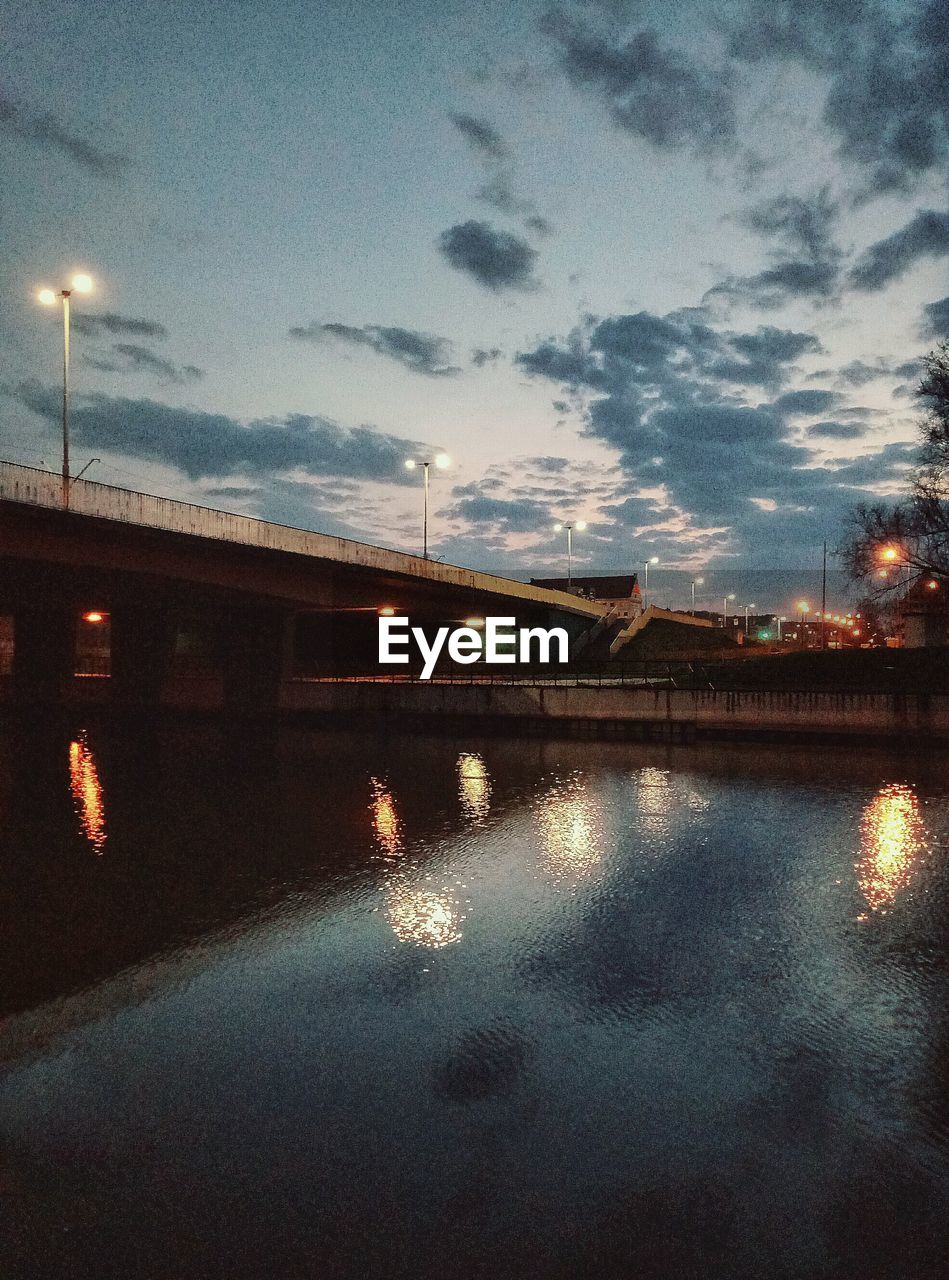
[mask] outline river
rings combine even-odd
[[[874,1280],[944,1278],[949,1178],[949,757],[827,747],[679,746],[434,738],[140,725],[0,733],[0,1275],[48,1280],[395,1277]]]

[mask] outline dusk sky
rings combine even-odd
[[[14,462],[60,468],[60,316],[34,301],[39,286],[61,287],[81,268],[98,288],[74,307],[73,461],[89,478],[417,552],[420,547],[421,478],[403,460],[447,451],[453,466],[432,476],[432,550],[448,561],[503,572],[560,571],[564,554],[556,520],[586,519],[574,556],[585,571],[630,570],[648,555],[684,569],[813,565],[823,539],[839,542],[843,515],[856,501],[901,490],[913,461],[920,357],[949,331],[949,12],[943,0],[915,4],[768,2],[539,4],[524,0],[284,3],[2,3],[6,58],[0,99],[3,217],[0,455]]]

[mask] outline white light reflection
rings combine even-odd
[[[439,949],[457,942],[462,938],[461,925],[466,917],[454,893],[446,890],[436,891],[400,883],[393,883],[386,892],[386,916],[392,929],[399,941],[433,949]]]
[[[372,791],[370,807],[374,835],[384,861],[399,868],[393,871],[383,889],[385,916],[397,939],[401,942],[431,949],[439,949],[459,941],[462,936],[461,926],[466,917],[459,900],[453,891],[447,888],[435,889],[412,882],[409,868],[402,865],[405,852],[403,827],[392,791],[382,782],[374,777],[370,779]]]
[[[558,878],[578,878],[589,873],[602,859],[595,807],[591,799],[587,784],[577,775],[562,781],[558,781],[540,801],[538,814],[543,846],[543,858],[546,871]]]
[[[492,784],[482,756],[477,753],[461,752],[457,761],[457,768],[459,783],[459,794],[464,815],[473,823],[483,823],[489,815]]]
[[[917,863],[927,848],[927,836],[914,789],[904,784],[891,784],[884,787],[864,809],[861,820],[861,859],[855,866],[860,887],[871,911],[884,914],[911,880]]]

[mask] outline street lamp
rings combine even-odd
[[[728,602],[736,599],[735,593],[730,593],[723,597],[723,628],[727,629],[728,618],[727,611]]]
[[[437,469],[445,469],[450,463],[449,457],[445,453],[440,453],[432,460],[426,460],[406,459],[405,464],[406,469],[413,470],[418,466],[423,467],[424,483],[423,532],[423,558],[428,560],[428,522],[429,500],[429,469],[433,461]]]
[[[84,273],[79,273],[74,276],[69,289],[62,289],[57,293],[49,288],[40,289],[37,296],[40,303],[47,306],[55,305],[57,298],[61,299],[63,307],[63,331],[64,335],[63,358],[63,408],[62,499],[64,508],[68,508],[70,479],[69,464],[69,373],[70,351],[70,297],[72,292],[83,293],[90,293],[94,285],[91,277]]]
[[[756,608],[756,605],[753,601],[752,603],[744,605],[745,617],[745,628],[744,628],[746,639],[749,632],[749,610]]]
[[[693,616],[695,613],[695,589],[696,585],[704,585],[704,578],[699,577],[691,581],[691,612]]]
[[[565,530],[567,535],[567,560],[568,564],[567,583],[567,588],[568,592],[572,592],[572,533],[574,529],[581,531],[585,530],[588,524],[584,521],[580,520],[573,522],[562,522],[555,525],[555,531],[558,532]]]
[[[653,556],[643,562],[644,566],[643,604],[643,609],[647,608],[648,584],[648,575],[650,564],[655,565],[659,563],[659,556]]]
[[[777,619],[778,642],[781,643],[783,638],[782,635],[782,624],[787,621],[787,616],[779,616]]]

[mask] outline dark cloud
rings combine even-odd
[[[0,92],[0,131],[10,137],[58,152],[98,177],[112,180],[120,176],[130,163],[127,156],[100,147],[55,119],[52,115],[35,113]]]
[[[923,320],[921,328],[921,336],[925,338],[933,338],[939,340],[949,337],[949,295],[941,300],[925,305],[923,309]]]
[[[823,121],[838,139],[840,156],[866,170],[866,194],[911,189],[927,172],[943,173],[949,165],[949,77],[946,73],[949,27],[944,0],[885,7],[873,0],[854,0],[845,7],[822,0],[747,0],[732,24],[731,52],[745,62],[797,60],[825,74],[830,82],[823,108]]]
[[[920,210],[906,225],[890,236],[873,244],[863,253],[849,273],[848,279],[852,286],[862,291],[876,291],[899,278],[922,258],[949,255],[949,213],[932,210]]]
[[[485,120],[465,114],[453,114],[450,118],[479,156],[487,172],[487,179],[475,192],[476,199],[491,206],[509,217],[523,218],[525,228],[537,235],[550,235],[554,228],[548,219],[541,215],[534,203],[515,194],[513,167],[508,161],[509,153],[499,132]]]
[[[466,486],[467,492],[452,505],[439,513],[443,518],[464,521],[467,525],[478,526],[498,532],[511,533],[536,532],[549,526],[553,517],[548,504],[531,498],[499,498],[480,491],[483,486]]]
[[[839,394],[821,389],[786,392],[765,403],[748,403],[749,387],[778,391],[802,355],[821,353],[815,335],[765,326],[746,333],[712,327],[701,311],[689,310],[658,316],[647,312],[587,320],[562,341],[548,339],[516,359],[522,369],[567,386],[584,412],[587,432],[617,450],[625,485],[637,499],[642,489],[662,489],[667,496],[662,505],[679,512],[688,532],[678,535],[687,540],[706,526],[731,529],[731,548],[751,553],[760,539],[782,537],[789,545],[819,528],[824,536],[834,536],[833,526],[853,500],[855,487],[879,484],[892,472],[897,459],[882,455],[879,469],[830,471],[821,464],[821,454],[787,436],[793,416],[821,414],[840,404]],[[646,525],[657,504],[634,505],[628,509],[629,522]],[[850,438],[851,433],[827,423],[815,436]]]
[[[828,420],[809,425],[806,434],[810,437],[844,440],[859,439],[866,434],[867,428],[857,423],[850,423]]]
[[[751,276],[732,276],[708,292],[707,297],[723,296],[765,309],[776,307],[793,298],[826,299],[834,294],[839,283],[842,252],[833,241],[832,231],[838,216],[838,207],[825,188],[806,198],[783,195],[756,205],[739,217],[739,221],[774,242],[771,252],[774,264]]]
[[[525,240],[513,234],[497,229],[487,222],[470,220],[451,227],[442,233],[436,243],[439,250],[451,266],[468,274],[485,287],[495,292],[506,290],[530,291],[539,287],[533,271],[539,254]]]
[[[73,331],[84,336],[94,338],[106,335],[161,339],[167,337],[167,330],[159,323],[141,318],[123,316],[113,312],[89,313],[73,310],[70,323]]]
[[[298,471],[317,476],[357,477],[395,483],[412,483],[403,459],[430,449],[428,445],[362,427],[347,429],[325,418],[300,414],[254,421],[246,425],[229,416],[170,406],[148,399],[130,399],[100,395],[78,397],[72,405],[71,424],[77,444],[171,465],[193,480],[223,478],[244,474],[253,477]],[[61,394],[32,381],[8,390],[21,404],[51,422],[58,422],[61,414]]]
[[[111,345],[109,356],[103,357],[85,354],[84,362],[100,371],[124,373],[147,373],[155,375],[162,381],[179,385],[199,380],[205,376],[203,370],[191,364],[179,366],[168,360],[158,356],[149,349],[138,344],[119,343]]]
[[[480,153],[494,160],[504,160],[507,156],[507,149],[499,132],[489,122],[465,113],[453,113],[450,117],[456,127],[470,144]]]
[[[358,327],[337,323],[321,324],[315,321],[304,327],[294,327],[289,330],[290,336],[300,340],[317,341],[330,337],[355,345],[364,346],[401,364],[414,372],[433,377],[455,376],[461,372],[460,368],[449,363],[451,356],[451,345],[446,339],[396,326],[367,325]]]
[[[815,389],[813,390],[799,390],[786,393],[776,399],[772,406],[776,412],[789,416],[808,416],[824,413],[839,403],[841,397],[837,392]]]
[[[659,148],[689,147],[700,153],[733,147],[736,132],[733,77],[727,67],[698,64],[662,41],[648,26],[627,39],[618,39],[601,31],[588,20],[556,12],[544,19],[543,30],[556,44],[561,67],[572,85],[597,95],[605,104],[617,126]]]
[[[479,348],[472,349],[471,358],[472,364],[477,368],[481,368],[494,363],[502,357],[503,353],[502,348],[494,347],[489,349]]]

